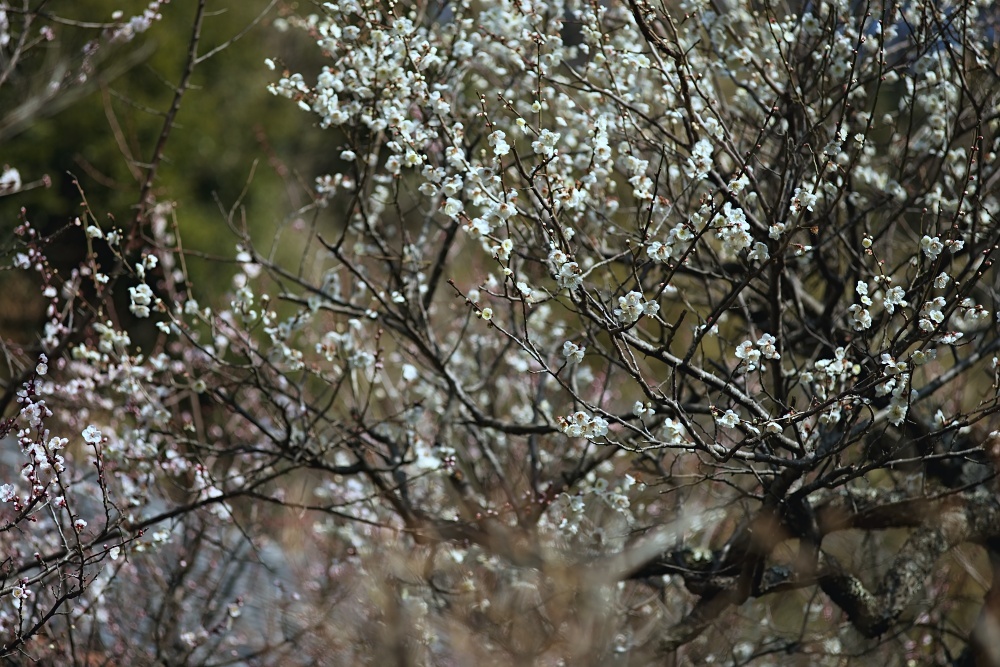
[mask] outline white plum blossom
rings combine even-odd
[[[908,406],[906,402],[898,398],[894,393],[887,414],[887,418],[889,422],[898,427],[904,421],[908,411]]]
[[[740,360],[739,370],[744,373],[751,372],[757,368],[761,354],[760,350],[756,349],[751,340],[746,340],[737,346],[735,353],[736,358]]]
[[[735,428],[741,422],[739,415],[731,409],[727,409],[721,416],[716,417],[716,422],[723,427],[731,429]]]
[[[575,261],[570,261],[566,254],[553,245],[548,256],[548,262],[559,287],[566,290],[572,291],[579,287],[582,283],[582,270]]]
[[[932,237],[925,235],[921,238],[920,245],[921,249],[925,255],[932,259],[936,259],[944,249],[944,245],[941,241],[939,237]]]
[[[506,238],[499,244],[492,247],[493,255],[498,259],[504,261],[509,261],[514,245],[512,239]]]
[[[5,166],[0,174],[0,196],[9,195],[20,191],[22,187],[22,182],[20,172],[15,168],[9,166]]]
[[[5,503],[9,502],[17,498],[18,494],[16,488],[10,484],[2,484],[0,487],[0,502]]]
[[[747,257],[748,261],[762,263],[767,261],[770,257],[768,250],[767,245],[761,242],[755,242],[753,249],[749,252]]]
[[[444,214],[452,218],[457,218],[462,211],[464,207],[462,202],[460,200],[453,198],[448,198],[442,208]]]
[[[90,425],[83,430],[83,437],[86,442],[93,444],[99,444],[102,440],[102,435],[99,429],[95,425]]]
[[[576,262],[567,262],[559,266],[558,272],[556,278],[560,288],[572,291],[578,288],[582,283],[582,271]]]
[[[853,304],[848,309],[850,316],[850,322],[855,331],[861,331],[869,329],[872,325],[872,319],[869,311],[861,305]]]
[[[562,354],[570,364],[582,362],[586,351],[586,346],[581,346],[571,341],[565,341],[562,347]]]

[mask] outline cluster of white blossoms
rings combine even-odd
[[[820,400],[825,400],[833,393],[847,385],[852,379],[861,373],[861,366],[851,360],[848,356],[848,350],[844,347],[839,347],[835,349],[833,358],[816,360],[812,365],[812,370],[800,373],[799,378],[802,382],[813,384],[816,397]]]
[[[908,302],[905,298],[906,292],[902,287],[897,286],[886,289],[883,298],[883,305],[887,313],[894,314],[896,307],[904,308],[908,306]]]
[[[920,329],[926,332],[933,332],[944,323],[946,317],[944,311],[947,306],[947,302],[944,297],[938,296],[933,299],[924,303],[921,307],[919,325]]]
[[[578,411],[565,417],[558,417],[559,429],[569,437],[576,438],[596,439],[607,435],[609,422],[599,415],[591,415],[583,411]]]
[[[149,254],[144,257],[142,262],[135,265],[135,271],[138,278],[142,281],[139,285],[129,288],[130,302],[130,311],[138,318],[148,318],[150,315],[150,307],[156,300],[152,290],[145,282],[146,271],[155,268],[158,263],[157,255]]]
[[[653,316],[658,313],[660,308],[659,304],[653,301],[645,301],[642,292],[630,291],[625,295],[618,298],[618,307],[614,311],[615,316],[622,322],[626,324],[631,324],[636,322],[644,315]]]
[[[322,60],[305,75],[269,59],[274,93],[300,108],[305,122],[331,129],[326,152],[340,171],[315,177],[315,198],[265,241],[241,236],[233,263],[238,273],[224,295],[196,294],[179,239],[79,222],[89,258],[76,272],[52,272],[41,241],[23,224],[7,256],[38,280],[47,319],[41,342],[48,354],[24,362],[11,473],[0,487],[0,502],[12,517],[12,571],[53,570],[8,590],[19,610],[34,607],[35,618],[15,618],[0,604],[0,627],[31,627],[50,606],[22,601],[59,594],[65,554],[101,554],[131,568],[141,535],[125,531],[184,497],[229,526],[229,494],[287,502],[287,477],[307,468],[312,481],[295,506],[328,509],[323,542],[344,553],[312,560],[322,576],[393,540],[412,540],[412,523],[440,528],[462,570],[453,610],[467,592],[481,610],[494,599],[470,583],[476,568],[490,569],[488,580],[524,582],[553,568],[511,568],[479,521],[511,534],[527,524],[554,542],[537,545],[569,567],[581,541],[607,554],[643,546],[633,536],[666,528],[683,544],[712,543],[711,526],[680,525],[733,493],[732,527],[771,489],[803,489],[801,503],[842,491],[887,487],[866,443],[909,422],[932,439],[990,416],[989,395],[975,409],[954,398],[961,380],[980,372],[1000,346],[993,309],[999,139],[987,121],[996,103],[974,81],[991,65],[985,3],[908,3],[868,15],[845,1],[811,3],[799,12],[742,1],[681,0],[682,21],[671,3],[502,0],[451,3],[332,0],[275,23],[301,29]],[[421,663],[456,661],[446,638],[432,637],[441,589],[414,576],[399,598],[426,623],[413,647]],[[724,648],[744,662],[768,645],[756,624]],[[132,21],[117,17],[109,33],[127,40],[156,21],[161,2]],[[592,596],[622,610],[640,581]],[[16,168],[2,167],[0,196],[27,188]],[[212,633],[194,630],[178,636],[200,652]],[[901,487],[918,465],[889,462]],[[10,36],[11,10],[0,9],[0,48]],[[536,659],[558,663],[555,640]],[[638,475],[655,477],[655,493],[644,493]],[[666,582],[656,592],[686,605]],[[626,638],[634,614],[613,631]],[[811,531],[789,514],[789,530]],[[156,324],[130,331],[136,317]],[[193,526],[176,514],[178,533]]]
[[[790,207],[792,212],[798,213],[804,210],[813,211],[815,207],[818,198],[814,189],[808,188],[797,187],[794,192],[791,200]]]
[[[762,355],[765,359],[774,360],[781,359],[775,345],[777,341],[773,335],[765,332],[755,344],[750,340],[745,340],[737,346],[735,353],[736,358],[740,360],[738,368],[739,373],[748,373],[757,369]]]
[[[869,329],[872,325],[872,319],[871,314],[868,308],[873,303],[868,293],[868,285],[863,281],[858,280],[855,290],[859,297],[861,304],[852,304],[848,310],[852,327],[857,331],[861,331]]]
[[[691,152],[691,155],[687,162],[687,173],[695,180],[699,180],[704,179],[712,168],[713,164],[712,156],[713,150],[712,142],[707,138],[702,138],[696,142]]]
[[[688,251],[695,238],[689,223],[680,223],[672,228],[665,242],[654,241],[648,245],[646,251],[649,258],[657,262],[665,263],[672,259],[678,259]]]
[[[741,208],[732,206],[729,202],[725,202],[720,213],[713,218],[711,225],[715,230],[716,237],[722,241],[724,252],[731,256],[737,255],[740,251],[749,247],[753,242],[753,238],[750,234],[750,227],[745,214]]]
[[[583,278],[583,272],[578,263],[570,260],[567,254],[553,245],[548,256],[548,263],[560,289],[564,289],[572,291],[576,289],[582,284]]]

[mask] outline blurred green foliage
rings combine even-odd
[[[255,235],[263,235],[291,211],[308,202],[313,177],[329,168],[336,137],[315,127],[311,117],[286,99],[273,97],[265,88],[280,75],[265,68],[264,57],[276,56],[308,67],[315,51],[301,35],[281,30],[282,15],[296,8],[280,1],[254,26],[256,18],[268,8],[269,0],[209,0],[199,51],[203,55],[247,29],[246,35],[197,66],[167,146],[154,191],[158,201],[174,201],[185,247],[232,258],[236,239],[228,228],[224,211],[234,204],[245,189],[246,222]],[[137,205],[143,166],[151,157],[185,63],[197,5],[196,0],[175,0],[161,7],[162,19],[133,41],[99,49],[89,81],[52,103],[43,105],[16,134],[0,144],[0,163],[18,167],[25,183],[51,178],[51,188],[38,188],[0,199],[0,233],[6,239],[19,220],[21,206],[34,226],[48,233],[64,226],[82,212],[76,177],[96,218],[106,224],[108,215],[126,223]],[[54,0],[30,5],[59,20],[38,19],[29,30],[50,25],[52,38],[25,52],[14,76],[0,88],[0,110],[9,110],[43,94],[49,82],[81,67],[86,43],[99,37],[102,29],[73,23],[111,23],[113,10],[121,10],[126,18],[143,13],[147,0]],[[83,246],[75,231],[51,254],[57,265],[76,265]],[[224,288],[217,264],[191,262],[192,279],[205,287]],[[10,16],[15,31],[21,27],[20,15]]]

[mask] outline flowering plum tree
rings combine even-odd
[[[1000,508],[995,479],[1000,454],[998,280],[993,264],[1000,240],[997,13],[990,2],[586,2],[573,0],[464,2],[341,0],[280,20],[317,44],[325,64],[309,75],[272,53],[273,91],[327,131],[334,172],[316,179],[313,202],[276,226],[274,241],[249,234],[239,201],[225,214],[237,251],[215,261],[236,271],[230,291],[191,282],[188,264],[207,259],[181,243],[184,204],[153,200],[152,169],[131,224],[108,225],[90,210],[74,223],[85,230],[88,258],[68,276],[52,270],[27,211],[10,256],[13,268],[36,275],[49,311],[37,347],[8,344],[2,526],[0,640],[9,659],[74,659],[117,651],[138,664],[302,663],[494,664],[857,664],[1000,664]]]

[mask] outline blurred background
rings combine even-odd
[[[0,251],[5,257],[15,250],[14,230],[25,218],[44,235],[60,232],[47,253],[55,266],[67,269],[77,266],[85,249],[82,229],[65,227],[83,213],[81,189],[91,212],[104,229],[127,223],[136,210],[145,165],[150,160],[185,65],[197,0],[177,0],[155,7],[162,18],[131,40],[108,43],[109,30],[150,8],[148,0],[56,0],[26,3],[30,14],[8,8],[6,15],[10,40],[0,51],[0,165],[18,168],[25,190],[0,199]],[[264,240],[277,222],[310,201],[314,177],[331,170],[338,154],[334,133],[320,131],[310,115],[288,100],[271,96],[266,87],[281,74],[265,67],[266,56],[293,64],[307,75],[320,67],[318,50],[297,30],[288,29],[285,16],[309,10],[291,3],[268,0],[209,0],[198,54],[225,46],[195,68],[158,172],[153,194],[158,202],[172,202],[186,248],[232,258],[237,240],[226,224],[226,213],[241,197],[251,233]],[[44,304],[29,274],[0,272],[0,335],[31,344],[44,316]],[[190,276],[203,292],[227,287],[226,265],[191,258]]]

